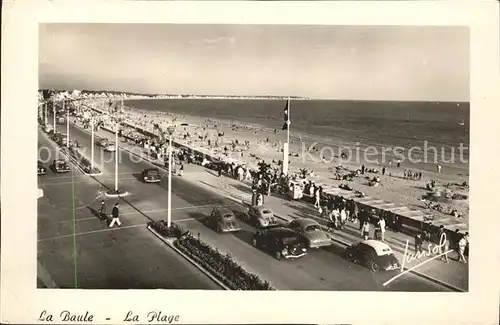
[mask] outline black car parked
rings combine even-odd
[[[291,258],[298,258],[306,255],[307,251],[305,243],[293,230],[282,227],[276,227],[257,231],[252,240],[252,245],[257,248],[263,248],[274,255],[276,259],[280,260],[282,258],[290,259]]]
[[[142,173],[142,177],[145,183],[156,183],[161,181],[161,176],[158,168],[146,168]]]
[[[401,265],[390,247],[386,244],[377,240],[370,239],[357,243],[355,243],[345,249],[345,256],[347,260],[366,266],[373,272],[377,272],[381,270],[385,270],[387,271],[400,269]]]

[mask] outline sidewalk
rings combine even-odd
[[[444,263],[437,258],[415,268],[412,273],[419,275],[431,281],[439,283],[457,291],[468,291],[468,265],[456,261],[458,255],[454,252],[449,254],[450,263]],[[231,178],[225,177],[221,180],[215,173],[200,166],[194,166],[185,171],[184,178],[195,182],[214,191],[218,192],[232,200],[240,202],[251,202],[251,190],[250,185]],[[291,201],[275,196],[269,196],[264,199],[265,205],[272,209],[275,214],[283,220],[288,222],[296,218],[311,218],[326,226],[326,222],[311,205],[302,201]],[[408,241],[408,253],[414,253],[414,239],[407,235],[386,230],[385,241],[393,250],[395,254],[402,263],[406,245]],[[332,237],[337,242],[348,245],[361,240],[358,224],[349,223],[344,230],[336,230]],[[142,157],[146,158],[162,167],[164,162],[160,159],[154,160],[146,154],[146,150],[128,142],[120,142],[119,146],[128,151],[138,154],[142,153]],[[93,134],[97,137],[105,137],[111,140],[113,133],[100,129]],[[412,268],[431,257],[424,257],[419,260],[414,260],[409,263],[405,261],[405,267]],[[76,123],[80,129],[82,124]]]

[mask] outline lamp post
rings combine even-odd
[[[55,101],[52,102],[53,108],[53,128],[54,128],[53,132],[55,135],[56,131],[56,108]]]
[[[90,173],[93,173],[94,167],[94,126],[95,128],[94,121],[94,117],[92,112],[90,110],[89,115],[89,116],[91,124],[91,169]]]
[[[123,107],[118,108],[116,101],[113,108],[112,106],[112,114],[114,114],[113,118],[115,123],[115,181],[114,194],[116,195],[120,195],[120,193],[118,187],[118,159],[119,155],[118,136],[120,124],[122,120],[121,113],[122,115]]]
[[[47,102],[45,102],[44,105],[44,121],[45,127],[47,126],[48,122],[48,111],[47,113],[48,109]]]
[[[70,147],[69,130],[69,123],[70,125],[69,118],[70,116],[69,111],[69,107],[67,110],[67,115],[66,119],[67,123],[66,131],[67,135],[67,139],[66,144],[68,148]],[[63,99],[63,112],[65,109],[65,102]]]
[[[167,196],[168,194],[167,202],[168,206],[167,211],[167,227],[170,228],[171,224],[171,194],[172,164],[172,136],[175,130],[174,126],[170,126],[166,128],[169,135],[169,139],[168,158],[169,163],[168,170],[168,189]]]

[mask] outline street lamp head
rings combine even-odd
[[[167,127],[167,131],[169,135],[172,135],[175,131],[175,127],[171,125]]]

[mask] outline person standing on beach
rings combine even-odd
[[[397,163],[397,167],[400,168],[401,164],[401,159],[398,159]]]
[[[363,164],[361,168],[361,174],[364,175],[365,171],[365,165]]]
[[[119,203],[117,202],[113,208],[111,214],[112,220],[108,227],[112,228],[116,222],[119,225],[117,226],[121,226],[121,223],[119,219]]]
[[[385,175],[386,170],[384,166],[382,169],[382,175]]]
[[[441,173],[442,166],[439,164],[437,164],[437,172],[440,173]]]

